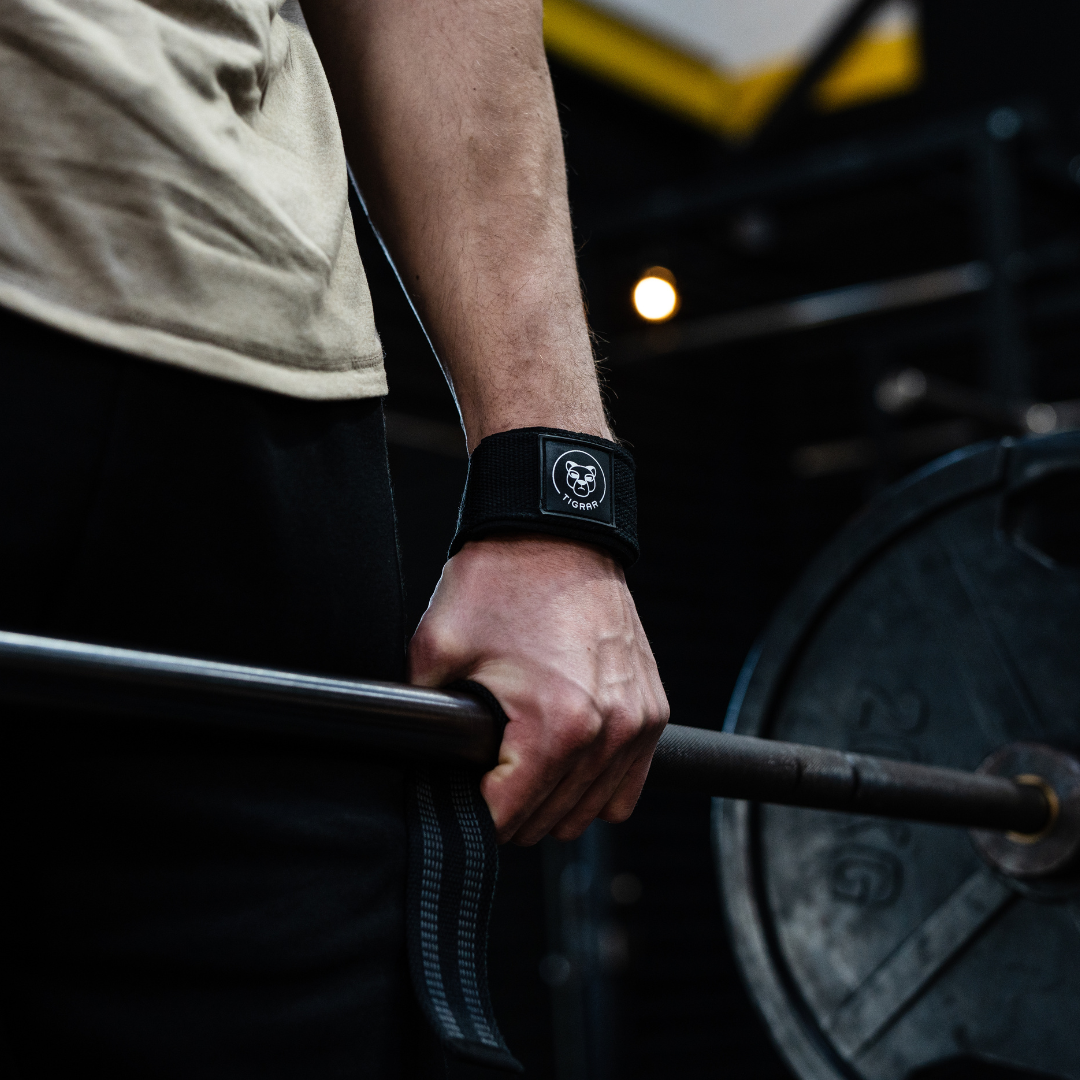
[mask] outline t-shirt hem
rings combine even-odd
[[[348,366],[325,369],[269,362],[220,345],[188,338],[163,330],[119,322],[78,311],[36,296],[8,283],[0,282],[0,306],[96,344],[113,348],[144,359],[165,363],[210,376],[297,398],[331,400],[357,399],[385,396],[388,390],[381,350],[349,360]]]

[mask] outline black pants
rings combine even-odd
[[[401,1076],[404,1017],[409,1014],[403,919],[405,848],[401,774],[387,766],[335,757],[324,749],[178,736],[162,744],[132,725],[6,709],[0,726],[3,812],[3,1028],[10,1068],[20,1077],[302,1079]],[[0,628],[307,671],[400,680],[404,669],[404,621],[381,401],[306,402],[217,381],[87,344],[0,312]]]

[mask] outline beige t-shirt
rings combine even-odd
[[[1,0],[0,5],[0,305],[58,328],[137,355],[294,396],[309,398],[361,398],[387,392],[381,351],[348,207],[348,175],[337,118],[325,74],[294,0],[280,13],[283,0]]]

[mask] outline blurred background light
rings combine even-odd
[[[671,318],[678,309],[680,300],[673,273],[663,267],[652,267],[644,273],[635,286],[633,292],[633,305],[639,316],[649,322],[660,322]]]

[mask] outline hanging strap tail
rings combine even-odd
[[[415,772],[409,780],[409,871],[407,904],[409,960],[414,988],[422,1009],[445,1050],[460,1059],[519,1073],[523,1067],[510,1053],[497,1026],[491,1004],[487,978],[487,951],[489,920],[498,870],[498,852],[492,819],[479,790],[478,776],[466,771]]]
[[[495,1021],[488,988],[487,955],[490,916],[498,872],[498,850],[493,822],[479,788],[479,777],[469,770],[416,770],[408,781],[408,825],[409,863],[407,905],[409,959],[414,988],[420,1006],[445,1051],[461,1059],[507,1071],[522,1072],[522,1067],[509,1051]],[[477,696],[491,711],[497,745],[508,720],[496,698],[484,686],[467,680],[450,687]]]

